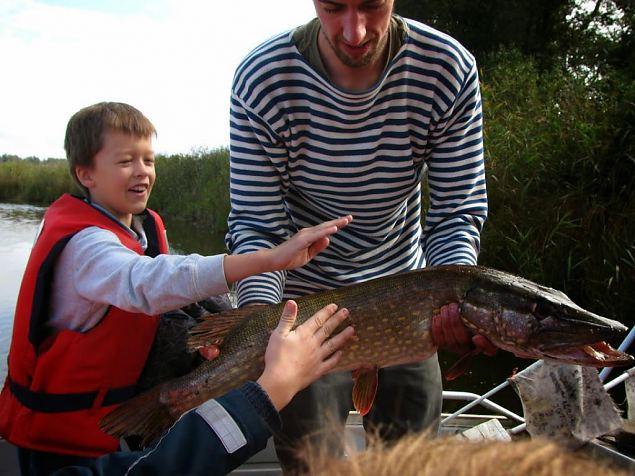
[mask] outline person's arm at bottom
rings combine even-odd
[[[297,305],[290,300],[285,307],[279,324],[270,338],[265,355],[265,369],[257,382],[248,382],[241,387],[217,399],[213,399],[187,413],[156,443],[143,451],[111,453],[100,458],[91,466],[79,466],[64,468],[54,474],[59,475],[172,474],[197,474],[218,475],[225,474],[238,466],[266,446],[267,440],[280,424],[278,410],[282,409],[298,391],[335,367],[341,355],[341,348],[354,333],[350,326],[334,336],[329,335],[349,316],[346,309],[339,310],[332,304],[322,309],[300,326],[292,330],[297,314]]]

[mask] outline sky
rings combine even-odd
[[[188,153],[201,148],[215,148],[229,145],[228,115],[230,87],[235,68],[247,53],[269,37],[304,23],[315,16],[313,1],[307,0],[0,0],[0,154],[13,154],[21,157],[64,158],[63,142],[66,125],[71,115],[81,108],[102,101],[126,102],[141,110],[154,124],[158,132],[154,151],[163,154]]]

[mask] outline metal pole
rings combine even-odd
[[[618,348],[619,351],[625,351],[630,345],[635,338],[635,326],[633,326],[628,334],[622,342]],[[612,367],[606,367],[600,372],[599,376],[601,381],[604,381],[608,375],[612,371]]]
[[[482,396],[466,405],[444,419],[442,420],[441,424],[444,424],[458,416],[466,411],[479,404],[484,400],[488,398],[492,395],[496,393],[509,385],[509,381],[507,380],[500,384],[486,393],[482,395]],[[537,361],[532,364],[523,370],[521,373],[540,365],[541,361]]]

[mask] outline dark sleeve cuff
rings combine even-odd
[[[265,390],[256,382],[253,381],[249,381],[238,389],[252,405],[256,411],[262,418],[272,432],[276,432],[280,430],[281,426],[281,421],[279,413],[274,406]]]

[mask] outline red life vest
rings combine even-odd
[[[114,232],[123,245],[140,254],[145,254],[139,244],[120,223],[75,196],[64,195],[49,207],[44,216],[42,230],[32,250],[23,278],[17,302],[7,376],[0,398],[0,435],[16,446],[36,450],[93,457],[117,450],[119,441],[99,430],[98,422],[107,413],[134,394],[134,387],[151,348],[158,324],[158,317],[124,311],[112,305],[98,325],[84,333],[67,330],[52,333],[47,326],[49,296],[55,263],[67,242],[78,232],[86,227],[95,226]],[[154,256],[168,251],[163,222],[155,212],[146,209],[144,223],[148,244],[145,255]]]

